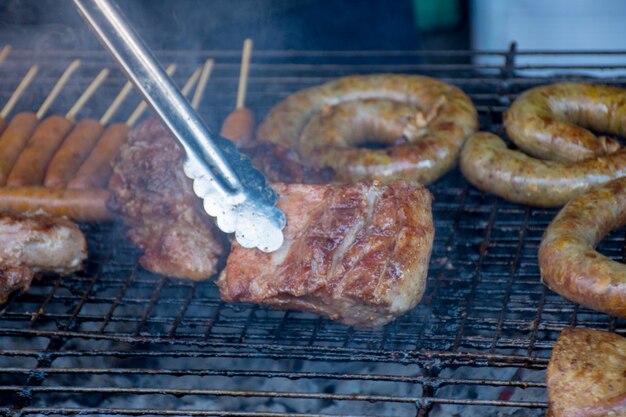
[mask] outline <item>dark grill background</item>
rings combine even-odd
[[[231,416],[340,415],[410,416],[477,415],[544,415],[546,404],[544,377],[551,349],[561,329],[572,324],[625,333],[624,322],[572,304],[540,284],[536,255],[542,233],[557,211],[523,207],[477,191],[455,170],[433,185],[436,232],[427,290],[421,305],[380,330],[355,330],[306,313],[277,311],[244,304],[223,304],[213,282],[194,283],[154,275],[137,266],[138,251],[123,238],[123,227],[113,224],[83,225],[89,239],[90,257],[84,272],[67,277],[50,276],[34,284],[28,294],[15,294],[0,310],[0,399],[3,415],[227,415]],[[356,73],[394,72],[428,74],[455,84],[469,94],[479,110],[481,128],[502,134],[502,113],[519,92],[535,85],[562,80],[589,80],[587,75],[543,76],[529,71],[551,66],[516,66],[517,52],[492,53],[499,64],[478,66],[471,64],[475,52],[333,52],[257,51],[253,54],[247,104],[261,119],[273,104],[297,90],[340,76]],[[5,101],[31,64],[38,62],[43,70],[18,104],[18,110],[35,110],[70,60],[83,58],[83,65],[52,109],[63,114],[103,66],[114,67],[104,53],[51,51],[37,53],[15,50],[0,67],[0,103]],[[176,79],[182,82],[207,56],[217,59],[201,111],[214,129],[235,104],[240,51],[207,51],[200,53],[162,52],[161,61],[179,63]],[[100,117],[126,79],[116,69],[79,117]],[[620,261],[624,255],[624,234],[614,232],[599,246],[602,252]],[[621,85],[626,81],[614,68],[580,65],[580,70],[601,69],[606,75],[602,82]],[[139,100],[135,95],[117,115],[124,121]],[[582,58],[598,55],[580,53]]]

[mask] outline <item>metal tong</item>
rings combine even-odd
[[[185,152],[184,173],[193,180],[194,193],[202,199],[205,211],[216,219],[218,227],[226,233],[234,233],[239,244],[247,248],[256,247],[266,252],[274,251],[282,245],[284,228],[286,221],[284,213],[275,207],[277,196],[267,184],[262,174],[252,167],[250,160],[238,152],[232,142],[217,135],[212,134],[158,63],[147,47],[129,25],[116,6],[108,0],[73,0],[75,5],[102,42],[122,67],[129,78],[176,138]]]

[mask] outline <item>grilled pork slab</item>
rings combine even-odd
[[[564,329],[556,342],[547,371],[547,384],[551,417],[626,417],[626,338],[611,333],[581,328]]]
[[[224,250],[223,240],[201,206],[201,201],[193,192],[191,182],[183,173],[183,155],[175,140],[162,124],[155,119],[150,119],[131,132],[127,143],[123,145],[113,167],[113,176],[109,184],[112,196],[108,206],[115,212],[119,214],[130,228],[128,234],[131,241],[145,251],[139,261],[142,266],[153,272],[174,277],[198,280],[209,278],[217,272],[219,258]]]
[[[61,274],[69,274],[81,268],[82,261],[87,257],[87,248],[85,238],[77,225],[66,219],[41,216],[26,217],[0,216],[0,302],[5,302],[11,292],[20,288],[26,291],[29,287],[35,272],[55,272]]]
[[[367,327],[383,325],[416,305],[424,292],[434,233],[431,211],[431,194],[422,186],[414,182],[396,181],[384,186],[380,182],[334,185],[274,184],[274,188],[279,194],[278,206],[287,215],[287,225],[284,231],[285,243],[277,252],[265,253],[255,249],[245,249],[234,242],[226,266],[217,283],[223,300],[258,303],[278,308],[304,310],[327,316],[349,325]]]

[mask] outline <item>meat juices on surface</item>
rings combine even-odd
[[[566,329],[562,331],[556,343],[547,370],[546,379],[549,403],[549,414],[553,417],[626,417],[626,339],[616,334],[581,328]]]
[[[145,252],[139,261],[142,266],[155,273],[181,278],[200,280],[209,278],[217,272],[219,259],[224,250],[224,242],[201,206],[201,201],[193,192],[191,182],[182,171],[183,156],[174,139],[156,119],[150,119],[131,132],[127,143],[123,145],[114,163],[113,174],[109,185],[112,195],[109,205],[112,210],[120,215],[129,227],[128,237]]]
[[[85,239],[77,225],[66,219],[41,216],[26,217],[22,216],[10,216],[2,215],[0,219],[0,302],[4,302],[11,291],[21,288],[27,290],[35,272],[53,272],[65,275],[80,269],[83,261],[87,256],[87,247]]]
[[[287,215],[287,225],[284,231],[285,243],[277,252],[269,253],[243,248],[234,242],[226,266],[217,283],[223,300],[259,303],[277,308],[304,310],[327,316],[348,325],[367,327],[384,325],[416,305],[423,296],[434,235],[431,208],[432,195],[419,183],[397,180],[383,186],[379,182],[333,185],[273,184],[279,196],[278,206]]]

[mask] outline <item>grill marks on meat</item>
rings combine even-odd
[[[35,272],[55,272],[63,275],[68,274],[80,269],[82,262],[87,256],[87,247],[85,239],[78,226],[66,219],[40,216],[24,217],[0,216],[0,302],[5,302],[12,291],[19,289],[28,290]]]
[[[385,186],[377,182],[339,185],[274,184],[279,196],[278,206],[286,213],[285,244],[275,253],[264,253],[255,249],[246,249],[234,243],[225,269],[218,282],[222,298],[229,302],[240,301],[257,303],[285,309],[299,309],[324,315],[349,325],[368,327],[386,324],[400,314],[414,307],[423,295],[434,234],[431,212],[431,194],[417,182],[395,181]]]
[[[200,199],[193,193],[191,181],[184,175],[182,153],[174,139],[156,119],[150,119],[131,132],[127,143],[123,145],[113,167],[113,176],[109,185],[113,195],[109,205],[112,210],[120,214],[130,228],[129,238],[145,252],[139,261],[142,266],[153,272],[174,277],[198,280],[209,278],[217,272],[219,259],[224,249],[224,243],[202,208]]]
[[[611,333],[581,328],[564,329],[556,342],[547,371],[547,383],[550,414],[554,417],[587,417],[626,416],[626,338]]]

